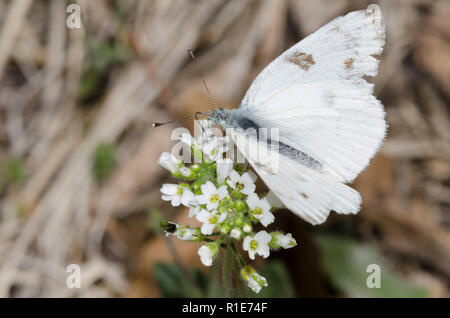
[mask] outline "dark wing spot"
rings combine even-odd
[[[378,5],[374,4],[371,4],[366,8],[365,15],[369,17],[372,16],[373,16],[379,13],[380,9]]]
[[[301,68],[306,71],[309,70],[310,66],[315,64],[315,62],[311,54],[309,54],[302,52],[296,52],[296,53],[287,58],[287,61],[291,63],[295,64]]]
[[[348,70],[352,69],[353,65],[353,64],[355,60],[354,58],[349,58],[345,60],[344,63],[346,69]]]
[[[376,59],[379,60],[381,60],[381,54],[372,54],[371,56]]]
[[[302,197],[306,199],[308,198],[308,195],[302,192],[299,192]]]
[[[373,40],[381,42],[384,42],[385,38],[385,37],[384,33],[381,32],[377,34],[373,39]]]
[[[261,164],[257,162],[255,162],[254,165],[266,173],[272,175],[276,174],[275,173],[271,168],[271,167],[264,165]]]

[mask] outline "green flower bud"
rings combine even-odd
[[[192,185],[193,192],[196,194],[200,194],[201,192],[201,185],[203,184],[200,180],[196,180],[198,181],[195,181]]]
[[[296,239],[292,237],[292,234],[288,233],[289,234],[284,234],[281,232],[273,232],[269,234],[271,234],[272,238],[269,244],[270,247],[275,249],[282,248],[286,249],[291,248],[297,245]]]
[[[240,198],[240,199],[245,197],[246,196],[238,191],[239,190],[233,189],[232,193],[234,197],[239,198]]]
[[[231,230],[231,226],[228,224],[222,224],[220,227],[220,232],[225,235],[229,233]]]
[[[241,238],[242,234],[242,230],[238,228],[233,228],[230,233],[230,236],[235,239],[239,240]]]
[[[245,223],[242,228],[245,233],[249,233],[252,232],[253,229],[251,224],[249,223]]]
[[[241,212],[245,211],[246,207],[246,203],[242,200],[237,200],[234,202],[234,206],[236,210],[236,211]]]
[[[220,205],[217,210],[219,214],[221,214],[227,211],[226,207],[222,205]]]
[[[234,225],[237,227],[242,227],[244,224],[244,217],[241,215],[239,215],[234,221]]]
[[[190,167],[191,169],[191,170],[197,173],[197,172],[201,170],[201,166],[198,164],[194,164]]]
[[[248,265],[241,269],[240,273],[243,280],[247,282],[249,288],[251,288],[255,293],[259,293],[262,288],[268,286],[265,278],[257,273],[254,269],[254,268]]]

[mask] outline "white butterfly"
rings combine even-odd
[[[380,7],[371,4],[366,10],[355,11],[333,20],[286,51],[267,66],[256,78],[247,92],[239,108],[234,110],[217,109],[211,112],[210,118],[225,128],[232,128],[231,137],[239,150],[251,164],[267,185],[290,210],[312,224],[324,223],[331,209],[342,214],[358,213],[361,203],[360,193],[344,184],[352,181],[365,168],[380,146],[385,136],[386,126],[383,105],[373,95],[373,85],[364,77],[376,75],[379,62],[376,56],[382,53],[385,40],[385,30]],[[260,153],[267,153],[267,144],[237,128],[263,128],[279,128],[278,150],[261,157]],[[272,169],[275,161],[279,169]]]

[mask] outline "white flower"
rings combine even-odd
[[[223,185],[217,189],[215,185],[210,181],[207,182],[201,186],[202,194],[198,196],[197,197],[199,203],[202,204],[206,204],[208,210],[212,210],[217,209],[220,200],[221,200],[226,196],[228,195],[227,188],[225,185]]]
[[[248,195],[252,194],[255,190],[256,186],[255,187],[254,181],[250,174],[247,172],[241,175],[239,175],[239,173],[234,170],[232,170],[230,174],[228,181],[227,179],[227,184],[232,188],[246,195]]]
[[[195,206],[197,202],[195,195],[188,188],[181,185],[171,184],[164,184],[160,190],[162,194],[162,199],[165,201],[171,201],[172,206],[178,206],[182,204],[188,207]]]
[[[179,170],[181,174],[185,177],[189,177],[192,173],[192,172],[189,168],[185,167],[181,167]]]
[[[248,197],[246,201],[250,211],[251,211],[252,216],[259,220],[261,224],[267,227],[267,225],[273,223],[275,218],[274,217],[274,216],[270,211],[271,206],[270,205],[266,198],[260,199],[259,199],[257,194],[253,193],[248,196]]]
[[[243,229],[243,230],[245,233],[249,233],[252,232],[253,228],[252,228],[251,224],[247,223],[248,224],[244,224]]]
[[[189,210],[189,215],[188,215],[190,219],[193,216],[195,216],[200,212],[201,208],[200,206],[194,206],[196,207],[191,207]]]
[[[208,128],[203,130],[201,134],[197,139],[192,136],[188,133],[182,133],[179,138],[180,141],[189,146],[195,149],[201,150],[206,156],[206,160],[213,161],[222,158],[222,153],[228,151],[229,147],[229,136],[221,137],[220,138],[215,135],[213,129]]]
[[[202,140],[201,146],[202,152],[206,155],[208,160],[215,161],[221,159],[224,152],[228,151],[229,147],[228,142],[229,144],[229,136],[222,137],[212,136],[206,140]]]
[[[206,266],[211,266],[214,258],[218,251],[218,249],[217,244],[213,243],[202,246],[198,251],[198,253],[200,257],[202,263]]]
[[[204,209],[202,209],[196,216],[197,220],[203,223],[202,227],[201,228],[201,233],[207,235],[208,235],[212,234],[214,229],[216,226],[224,221],[227,215],[227,213],[226,212],[219,214],[219,213],[215,211],[211,212]]]
[[[202,145],[208,142],[212,137],[209,136],[203,133],[200,137],[196,139],[188,133],[182,133],[179,138],[181,142],[182,142],[192,148],[203,151],[203,149]]]
[[[216,164],[216,170],[218,182],[221,185],[224,181],[230,174],[233,168],[233,162],[230,158],[227,158],[223,159],[219,159]]]
[[[262,276],[257,273],[251,266],[248,265],[241,269],[240,274],[241,272],[241,277],[246,281],[248,285],[255,293],[259,293],[261,291],[262,287],[264,287],[268,286],[266,279]]]
[[[235,228],[231,230],[230,235],[233,238],[239,240],[241,238],[242,232],[239,228]]]
[[[179,170],[180,165],[181,161],[179,160],[174,156],[170,153],[166,152],[163,152],[158,160],[158,164],[173,173]]]
[[[284,235],[281,233],[274,233],[276,234],[272,234],[272,235],[275,239],[273,243],[272,244],[276,247],[281,247],[285,249],[291,248],[297,245],[295,238],[293,238],[291,233],[289,233]]]
[[[266,258],[270,255],[270,249],[268,244],[272,239],[271,235],[265,231],[259,231],[256,235],[252,236],[245,236],[243,243],[243,250],[248,251],[250,259],[255,260],[255,253]]]
[[[197,228],[191,228],[184,226],[179,225],[177,229],[173,234],[175,237],[181,240],[191,241],[201,237],[201,234],[199,229]]]
[[[182,142],[187,145],[193,147],[198,147],[198,144],[194,137],[193,137],[188,133],[182,133],[179,138],[181,142]]]

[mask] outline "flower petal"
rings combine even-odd
[[[177,193],[178,189],[178,185],[174,184],[170,184],[166,183],[167,184],[163,184],[160,190],[161,192],[162,193],[166,195],[175,195]]]
[[[201,233],[205,235],[209,235],[212,234],[215,227],[215,224],[204,223],[201,227]]]
[[[223,186],[219,187],[218,192],[219,198],[220,200],[224,198],[224,197],[228,195],[227,187],[225,185],[221,185]]]
[[[263,245],[269,243],[271,241],[272,237],[270,234],[263,230],[261,231],[259,231],[255,236],[255,240],[257,240],[260,244],[258,245]]]
[[[232,170],[230,174],[230,178],[233,182],[234,183],[238,182],[240,180],[240,176],[238,172],[236,170]]]
[[[202,193],[206,196],[208,197],[217,193],[217,189],[211,181],[207,181],[206,183],[201,186]]]
[[[205,266],[211,266],[213,261],[212,256],[212,254],[210,248],[207,246],[205,245],[201,247],[200,248],[198,251],[201,261]]]
[[[252,239],[252,237],[250,236],[246,236],[243,241],[243,248],[245,251],[249,251],[250,249],[250,243]]]
[[[210,216],[212,214],[204,209],[201,209],[196,216],[197,220],[203,223],[207,223],[208,221],[208,219]]]
[[[207,205],[207,209],[210,211],[215,210],[217,209],[219,204],[217,200],[217,202],[212,202],[208,201],[206,205]]]
[[[265,198],[264,198],[260,200],[260,206],[263,210],[264,211],[270,211],[271,207],[271,206],[267,199]]]
[[[226,218],[227,217],[227,213],[225,212],[221,214],[218,216],[217,224],[218,223],[222,223]]]
[[[233,162],[231,159],[227,158],[226,159],[220,160],[217,162],[216,167],[216,172],[218,180],[219,183],[223,183],[225,179],[229,176],[233,168]]]
[[[254,182],[249,173],[247,172],[246,172],[241,176],[240,180],[242,180],[240,181],[246,184],[253,184]]]
[[[270,254],[270,249],[268,245],[266,244],[258,244],[258,249],[257,253],[263,257],[263,258],[267,258]]]
[[[258,194],[253,193],[249,195],[246,201],[248,206],[251,209],[249,210],[254,210],[256,208],[258,201],[259,203],[259,199],[257,195]]]
[[[263,226],[267,227],[269,224],[273,223],[275,219],[274,215],[270,212],[265,212],[260,220],[260,222]]]
[[[251,194],[255,191],[256,188],[255,184],[251,183],[253,184],[248,184],[245,186],[244,187],[240,192],[246,195],[250,195]]]

